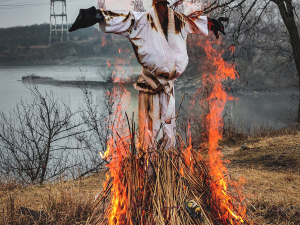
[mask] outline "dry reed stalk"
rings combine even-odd
[[[177,149],[169,149],[168,151],[161,149],[150,153],[140,153],[140,156],[129,154],[122,159],[122,164],[118,174],[124,188],[123,194],[119,197],[126,196],[126,201],[123,203],[124,213],[118,215],[120,219],[118,220],[119,224],[214,224],[219,221],[217,217],[217,204],[214,205],[211,201],[212,194],[209,185],[212,181],[209,175],[209,171],[205,163],[201,158],[200,154],[191,149],[190,155]],[[108,200],[108,195],[112,193],[113,178],[112,177],[96,201],[93,214],[86,224],[112,224],[117,221],[111,215],[112,209],[111,200]],[[186,201],[192,198],[200,208],[201,215],[196,216],[189,213],[186,207]],[[109,205],[106,201],[110,201]]]
[[[210,174],[209,167],[201,155],[190,147],[182,148],[178,148],[164,149],[164,141],[158,142],[157,150],[153,149],[136,149],[134,138],[135,134],[133,121],[130,122],[126,114],[129,130],[130,143],[122,138],[117,134],[121,141],[114,140],[111,154],[111,162],[107,165],[109,168],[109,173],[108,178],[103,190],[96,200],[92,215],[87,222],[87,224],[99,224],[103,225],[112,224],[141,224],[145,225],[156,224],[203,224],[207,225],[218,224],[230,224],[224,215],[229,212],[221,208],[224,199],[218,199],[214,202],[215,194],[211,188],[212,184],[217,185],[218,181],[213,180]],[[186,207],[189,201],[194,202],[196,207]],[[239,215],[231,202],[233,211]],[[107,197],[111,194],[111,198]]]

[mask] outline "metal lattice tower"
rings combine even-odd
[[[98,9],[100,9],[106,10],[105,0],[98,0],[98,5],[97,3]]]
[[[49,40],[49,44],[50,46],[51,42],[52,31],[54,31],[56,35],[56,39],[57,37],[57,32],[61,32],[61,43],[63,40],[63,34],[65,30],[67,35],[67,40],[69,40],[68,24],[67,19],[66,4],[66,0],[50,0],[50,33]],[[55,3],[56,2],[61,2],[62,6],[62,10],[61,14],[56,14],[54,9]],[[57,17],[61,17],[61,29],[58,29],[57,26]],[[64,28],[64,17],[66,21],[66,28]],[[52,18],[54,18],[54,27],[53,29]]]
[[[143,1],[141,0],[133,0],[131,3],[132,6],[133,4],[134,8],[133,10],[139,12],[144,12],[146,11],[143,5]]]

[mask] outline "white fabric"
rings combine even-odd
[[[145,111],[147,112],[143,112],[143,115],[140,115],[139,118],[140,137],[144,138],[139,142],[144,147],[151,146],[156,149],[155,143],[164,135],[166,141],[165,146],[166,150],[176,145],[174,126],[175,128],[175,108],[173,108],[171,116],[172,118],[170,124],[165,124],[161,129],[161,124],[165,119],[168,106],[169,98],[170,96],[163,92],[155,94],[148,94],[140,91],[139,96],[139,103],[140,111],[144,111],[145,107],[150,109]],[[152,127],[151,131],[148,129],[151,125]]]
[[[168,65],[167,57],[162,44],[161,38],[164,38],[164,34],[155,29],[152,28],[151,22],[147,19],[147,15],[150,13],[154,20],[158,20],[155,14],[154,7],[153,7],[147,12],[121,11],[103,11],[105,18],[105,23],[100,24],[101,30],[110,33],[120,34],[128,38],[131,42],[133,44],[138,47],[137,52],[141,65],[154,74],[166,74],[170,72]],[[180,33],[168,38],[168,42],[171,54],[175,62],[176,72],[176,77],[180,76],[184,71],[188,63],[188,59],[186,41],[188,33],[195,33],[204,35],[208,35],[207,20],[207,16],[200,16],[199,18],[186,22]],[[193,21],[199,30],[194,29],[191,23]]]
[[[165,138],[167,141],[165,147],[165,149],[168,149],[172,147],[175,147],[176,142],[175,135],[175,129],[174,131],[175,125],[175,108],[174,106],[171,113],[172,117],[170,124],[164,124],[163,131]],[[164,93],[161,93],[160,95],[161,113],[161,121],[165,121],[166,114],[168,107],[168,95]],[[173,95],[175,98],[174,93],[174,92],[173,91]],[[175,104],[175,99],[174,102]],[[172,90],[174,91],[174,89]]]
[[[147,12],[121,11],[103,11],[105,18],[105,22],[100,25],[100,29],[105,32],[118,34],[127,37],[132,44],[139,62],[148,73],[147,77],[142,72],[134,88],[145,93],[151,93],[151,97],[144,96],[139,101],[144,98],[147,99],[149,112],[140,109],[139,116],[139,122],[143,120],[146,124],[142,129],[148,129],[148,122],[152,119],[152,130],[144,130],[140,129],[140,134],[147,135],[144,140],[149,139],[148,134],[150,134],[152,144],[162,121],[167,123],[163,129],[167,139],[166,149],[175,145],[175,137],[174,133],[175,121],[174,119],[175,115],[174,80],[184,72],[188,63],[188,58],[186,42],[188,33],[208,35],[207,17],[203,16],[196,18],[189,18],[182,14],[174,11],[169,8],[168,11],[169,18],[168,33],[168,39],[165,37],[161,27],[159,21],[155,7],[153,7]],[[145,115],[141,116],[141,110]]]

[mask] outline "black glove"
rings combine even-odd
[[[97,10],[93,5],[93,7],[86,9],[80,9],[79,14],[71,28],[70,27],[69,32],[71,32],[81,28],[84,28],[92,26],[97,23],[103,23],[104,21],[104,17],[101,10]]]
[[[213,31],[217,39],[219,38],[219,32],[218,34],[219,30],[223,35],[227,35],[226,34],[224,31],[224,27],[222,23],[220,22],[225,21],[229,21],[229,18],[225,17],[221,17],[216,20],[217,19],[211,19],[208,17],[207,16],[208,22],[208,29],[212,31]]]

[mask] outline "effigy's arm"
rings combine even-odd
[[[195,18],[189,18],[189,16],[187,21],[188,21],[187,25],[188,33],[204,35],[204,36],[208,36],[208,17],[204,16],[199,16]]]
[[[230,18],[225,17],[221,17],[217,19],[212,19],[206,16],[201,16],[201,12],[194,12],[194,13],[188,16],[186,16],[180,13],[178,13],[182,19],[186,22],[186,32],[188,33],[205,35],[206,37],[208,34],[208,30],[213,31],[214,34],[217,39],[219,38],[219,32],[220,32],[224,35],[226,35],[222,22],[228,22]]]
[[[123,11],[117,10],[113,11],[109,10],[100,10],[93,7],[86,9],[80,9],[80,10],[75,22],[69,30],[70,33],[76,30],[92,26],[99,22],[100,29],[104,32],[119,34],[125,36],[129,36],[133,30],[137,30],[138,26],[140,28],[145,23],[140,21],[144,13],[132,11]]]
[[[94,6],[87,9],[81,9],[80,8],[79,13],[75,21],[69,30],[70,33],[79,29],[86,28],[94,25],[97,23],[103,23],[104,21],[104,17],[101,11],[96,9]]]
[[[184,28],[182,29],[180,29],[182,34],[184,38],[187,38],[187,34],[198,34],[206,36],[208,35],[208,17],[204,16],[191,17],[187,16],[182,13],[178,12],[175,11],[175,26],[182,27]]]
[[[102,13],[104,17],[105,18],[103,23],[99,23],[100,29],[102,31],[108,33],[112,33],[121,35],[126,36],[128,37],[133,31],[137,30],[138,26],[139,28],[144,24],[141,20],[141,19],[144,14],[143,12],[128,11],[114,10],[115,11],[109,10],[102,10]]]
[[[208,20],[208,29],[212,31],[213,31],[214,34],[217,39],[219,38],[219,32],[220,32],[224,35],[226,35],[226,33],[225,33],[223,24],[220,22],[228,22],[229,20],[229,18],[225,17],[220,17],[217,19],[211,19],[208,17],[207,16]]]

